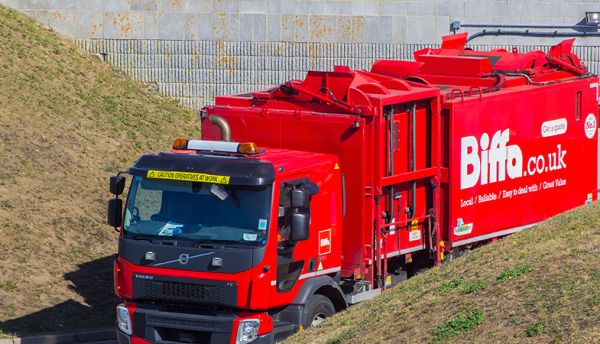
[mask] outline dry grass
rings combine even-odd
[[[0,336],[48,331],[81,329],[87,327],[112,326],[114,319],[114,306],[118,301],[112,291],[112,264],[110,255],[116,251],[117,233],[105,224],[106,201],[111,197],[108,192],[108,177],[118,171],[126,169],[143,153],[169,149],[175,137],[199,137],[199,123],[194,113],[179,106],[176,101],[160,96],[147,87],[136,83],[47,29],[0,5],[0,251]]]
[[[562,214],[531,228],[480,248],[460,258],[419,275],[373,299],[352,307],[319,325],[294,336],[285,343],[430,343],[434,342],[455,343],[594,343],[600,341],[597,334],[600,329],[600,203],[596,202]]]

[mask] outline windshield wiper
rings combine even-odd
[[[154,244],[159,244],[163,245],[165,244],[175,246],[182,246],[191,247],[189,246],[197,247],[194,239],[182,236],[162,236],[153,234],[139,233],[132,233],[132,236],[125,236],[125,238],[137,240],[145,240],[150,242]]]
[[[222,247],[226,246],[231,247],[240,248],[243,246],[239,245],[235,245],[236,241],[212,240],[214,239],[199,239],[195,241],[194,247],[198,247],[202,244],[212,244],[214,249],[217,245],[223,246]]]
[[[130,235],[123,237],[125,238],[139,240],[143,240],[152,241],[152,239],[156,237],[156,235],[141,233],[131,233],[134,235],[128,236]]]

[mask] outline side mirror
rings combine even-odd
[[[110,193],[114,194],[115,195],[121,195],[123,192],[125,185],[126,179],[125,177],[117,176],[111,176],[110,179]]]
[[[123,204],[121,199],[113,198],[108,201],[108,209],[107,220],[108,224],[112,226],[116,229],[121,226],[122,216],[122,210]]]
[[[291,207],[294,208],[304,208],[309,206],[310,202],[310,197],[309,192],[303,189],[298,189],[294,188],[291,193]]]
[[[308,240],[309,236],[310,215],[306,213],[293,213],[291,220],[291,231],[290,240],[295,242]]]

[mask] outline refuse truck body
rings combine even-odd
[[[415,61],[375,61],[370,71],[352,71],[346,66],[336,66],[333,72],[310,71],[304,80],[290,80],[274,88],[215,98],[215,104],[201,110],[202,140],[176,139],[170,152],[143,155],[127,172],[132,179],[124,208],[120,198],[126,180],[122,173],[111,178],[111,190],[117,197],[109,201],[108,222],[120,231],[119,250],[115,260],[115,293],[125,301],[117,307],[118,343],[276,343],[358,302],[373,297],[414,274],[460,256],[476,246],[532,226],[552,216],[596,200],[599,182],[597,121],[599,81],[571,51],[573,40],[564,41],[547,51],[474,51],[465,46],[466,34],[446,36],[440,49],[424,49],[414,53]]]

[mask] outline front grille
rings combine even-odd
[[[221,286],[212,286],[197,284],[192,284],[173,282],[167,282],[144,280],[142,284],[142,297],[147,299],[164,301],[185,302],[204,304],[214,304],[227,305],[226,289]],[[229,289],[229,294],[233,291]]]
[[[184,320],[178,319],[168,319],[149,316],[146,318],[147,326],[164,326],[176,328],[186,327],[187,328],[192,328],[200,330],[212,330],[221,329],[218,323],[205,322],[199,321]]]

